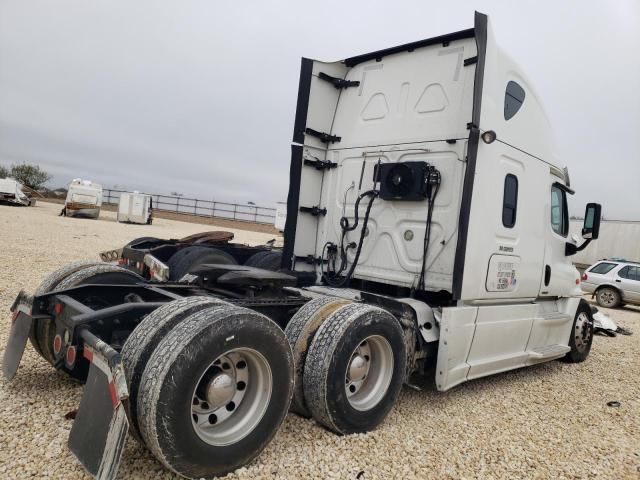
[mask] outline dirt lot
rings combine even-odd
[[[616,322],[638,333],[632,336],[596,337],[590,358],[579,366],[555,362],[466,383],[444,394],[430,389],[421,392],[405,389],[398,404],[381,427],[369,434],[338,437],[309,421],[290,414],[276,438],[256,461],[227,478],[456,478],[640,478],[640,308],[630,307],[609,312]],[[42,203],[36,209],[0,207],[0,313],[6,317],[0,325],[0,343],[3,350],[9,327],[8,308],[21,287],[32,291],[49,271],[75,259],[94,258],[97,251],[120,246],[138,236],[182,237],[208,228],[204,226],[161,219],[154,226],[118,225],[110,212],[97,221],[57,217],[58,205]],[[71,424],[63,415],[77,407],[83,388],[55,373],[29,346],[13,384],[0,383],[0,478],[85,478],[85,473],[65,447]],[[175,478],[130,437],[118,478]],[[260,243],[273,237],[266,234],[237,231],[236,241]],[[606,406],[607,401],[621,401],[619,409]]]

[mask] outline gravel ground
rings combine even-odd
[[[638,332],[634,336],[596,337],[590,358],[584,364],[575,365],[553,362],[466,383],[444,394],[428,388],[421,392],[405,389],[396,407],[380,428],[368,434],[339,437],[296,415],[289,415],[275,439],[255,462],[226,478],[436,478],[440,479],[485,478],[640,478],[640,308],[630,307],[609,312],[617,323]],[[0,206],[0,310],[7,319],[0,323],[0,343],[3,350],[9,328],[7,310],[21,287],[33,291],[47,273],[69,261],[94,257],[98,251],[119,246],[138,236],[178,237],[204,230],[203,226],[160,219],[152,227],[118,224],[109,212],[97,221],[57,217],[58,206],[44,203],[31,209]],[[78,406],[83,388],[56,374],[28,346],[13,384],[0,383],[0,478],[86,478],[85,473],[65,447],[71,423],[64,415]],[[118,478],[175,478],[130,437]],[[236,241],[258,244],[269,239],[269,235],[237,230]],[[606,407],[607,401],[621,401],[620,408]]]

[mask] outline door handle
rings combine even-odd
[[[620,279],[616,279],[615,282],[621,283],[621,280]]]
[[[551,267],[548,265],[546,265],[545,268],[545,273],[544,282],[545,286],[549,286],[551,274]]]

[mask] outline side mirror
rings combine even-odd
[[[589,239],[593,240],[597,239],[599,235],[599,231],[601,216],[601,205],[596,203],[588,203],[586,207],[584,222],[582,230],[582,237],[585,239]]]

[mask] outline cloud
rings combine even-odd
[[[257,3],[194,1],[81,2],[7,1],[2,2],[0,24],[0,163],[35,160],[53,173],[56,187],[78,176],[109,184],[163,193],[177,190],[188,195],[231,201],[250,201],[267,204],[286,199],[291,136],[296,102],[300,57],[335,59],[471,27],[474,7],[468,2],[435,3],[420,1],[378,2],[261,2]],[[634,59],[640,46],[640,6],[631,0],[616,2],[616,8],[601,9],[596,2],[581,2],[580,9],[555,2],[484,2],[480,9],[490,14],[498,41],[525,67],[545,104],[556,133],[561,158],[568,164],[577,193],[571,209],[578,214],[589,199],[603,201],[605,216],[639,219],[640,190],[636,185],[640,172],[640,94],[640,65]]]

